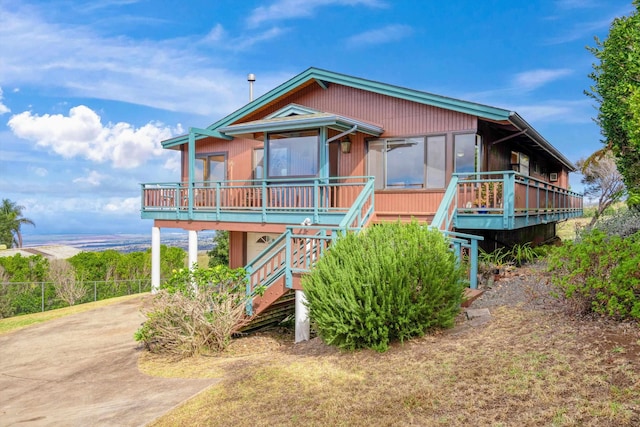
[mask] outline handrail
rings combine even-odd
[[[502,216],[501,229],[513,229],[516,225],[516,219],[519,218],[518,225],[525,226],[537,223],[552,221],[580,214],[583,208],[583,195],[548,182],[512,171],[491,171],[487,172],[456,174],[460,177],[457,190],[458,214],[498,214]]]
[[[284,275],[286,288],[293,288],[293,273],[303,273],[309,271],[315,260],[319,258],[327,247],[342,233],[349,231],[359,232],[367,223],[373,212],[374,184],[373,177],[367,177],[368,181],[338,226],[324,225],[293,225],[287,226],[286,231],[276,239],[245,266],[247,280],[246,295],[253,295],[257,286],[264,286],[269,287]],[[253,299],[247,298],[246,311],[249,316],[253,313]],[[315,234],[303,234],[304,230],[315,231]],[[296,228],[299,232],[295,233]]]
[[[352,229],[360,229],[368,222],[374,210],[374,177],[367,177],[369,178],[363,189],[339,225],[340,228],[345,230]],[[368,208],[364,214],[362,211],[364,209],[367,202],[369,202]],[[357,220],[357,227],[352,227],[353,222]]]
[[[457,203],[456,193],[457,195],[458,176],[453,175],[437,211],[432,221],[432,226],[440,230],[448,230],[451,228],[456,210],[456,206],[454,205],[452,210],[452,204]]]

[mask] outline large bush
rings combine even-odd
[[[148,350],[154,353],[160,353],[179,358],[187,357],[203,351],[220,351],[227,347],[234,332],[245,326],[248,320],[245,315],[246,295],[246,273],[244,269],[231,269],[225,266],[220,265],[210,269],[198,268],[192,270],[184,268],[175,271],[173,277],[166,282],[145,311],[147,319],[135,335],[136,341],[141,341]]]
[[[627,210],[616,214],[602,220],[596,224],[596,228],[608,235],[614,235],[625,238],[632,235],[639,231],[640,231],[640,212],[633,210]]]
[[[462,271],[444,236],[438,230],[430,230],[414,222],[410,224],[388,223],[372,227],[357,235],[349,234],[338,239],[317,263],[313,270],[302,279],[310,311],[310,317],[322,339],[327,343],[346,349],[370,348],[385,352],[390,342],[423,335],[428,329],[452,327],[462,301],[464,285]]]
[[[582,314],[593,312],[620,320],[634,318],[640,320],[640,231],[625,237],[615,234],[608,235],[604,230],[594,229],[583,233],[579,241],[567,243],[556,250],[550,260],[550,269],[554,274],[552,280],[576,312]]]

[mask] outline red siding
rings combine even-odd
[[[242,267],[246,264],[246,260],[244,255],[245,249],[245,239],[246,233],[241,232],[237,231],[229,231],[229,263],[231,268],[238,268]]]

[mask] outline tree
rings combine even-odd
[[[57,297],[71,306],[82,300],[87,295],[87,289],[82,282],[76,276],[75,268],[66,260],[60,259],[50,261],[48,276],[53,283],[55,291]]]
[[[0,208],[0,244],[4,244],[8,247],[22,247],[22,239],[21,226],[27,224],[35,226],[34,222],[28,218],[24,218],[22,212],[25,208],[7,199],[3,199]]]
[[[214,248],[208,252],[209,260],[209,267],[214,267],[218,265],[229,266],[229,231],[217,231],[214,240]]]
[[[593,72],[588,76],[595,82],[586,93],[599,104],[599,111],[596,121],[600,126],[606,147],[612,151],[616,157],[618,167],[630,194],[629,201],[637,200],[640,193],[640,0],[633,0],[635,11],[627,17],[616,18],[612,23],[607,39],[603,41],[596,38],[596,47],[588,48],[600,62],[593,64]]]
[[[621,200],[625,193],[625,187],[623,179],[616,166],[615,160],[612,154],[608,152],[606,153],[597,152],[588,158],[579,160],[577,164],[583,174],[582,183],[585,185],[584,192],[585,197],[598,197],[598,206],[589,226],[593,226],[598,219],[607,208],[617,201]]]

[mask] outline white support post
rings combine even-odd
[[[295,343],[310,340],[310,323],[308,315],[308,308],[306,305],[306,297],[303,290],[295,290]]]
[[[188,230],[188,268],[193,270],[194,265],[198,260],[198,242],[197,231],[193,230]]]
[[[154,294],[159,291],[160,283],[160,227],[152,227],[151,244],[151,250],[152,256],[151,265],[151,293]]]

